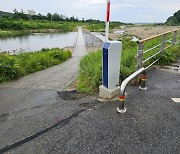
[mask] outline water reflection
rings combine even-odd
[[[19,52],[23,50],[25,52],[35,51],[40,50],[43,48],[52,48],[56,47],[63,48],[69,46],[74,46],[76,42],[77,37],[77,33],[75,32],[71,32],[67,33],[33,33],[29,35],[14,37],[8,38],[4,38],[0,39],[0,52],[5,51],[10,52],[14,51]]]

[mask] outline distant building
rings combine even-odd
[[[36,12],[33,10],[28,10],[28,14],[31,15],[36,15]]]

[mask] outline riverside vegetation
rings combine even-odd
[[[54,32],[65,32],[73,31],[75,30],[77,26],[86,26],[89,30],[93,31],[98,29],[99,31],[103,31],[105,23],[102,21],[90,19],[86,20],[84,19],[80,20],[74,17],[75,16],[69,17],[67,17],[63,15],[59,15],[58,13],[54,13],[54,14],[49,13],[45,16],[40,14],[34,15],[25,14],[23,11],[19,12],[16,9],[12,11],[15,13],[4,12],[0,11],[0,37],[5,37],[21,35],[27,34],[32,32],[32,30],[35,30],[35,32]],[[110,26],[110,29],[116,28],[120,28],[118,27],[124,23],[118,22],[112,22]],[[51,31],[48,30],[51,29]]]
[[[12,80],[17,79],[21,77],[47,68],[55,65],[60,64],[71,57],[72,53],[69,51],[63,51],[62,49],[56,48],[52,48],[54,49],[42,49],[42,50],[38,52],[26,53],[24,52],[16,55],[12,55],[1,53],[0,54],[0,83],[1,83]]]
[[[23,10],[20,12],[15,9],[12,11],[15,13],[12,13],[0,11],[0,29],[5,31],[9,31],[10,30],[13,32],[12,30],[17,31],[32,30],[37,29],[35,30],[48,29],[58,29],[58,30],[63,32],[68,31],[73,31],[77,25],[78,24],[78,20],[73,17],[67,18],[69,17],[65,17],[56,13],[53,14],[49,13],[45,16],[40,14],[34,15],[25,14]]]
[[[100,21],[97,21],[89,20],[86,22],[63,22],[55,21],[51,22],[47,20],[16,20],[9,18],[0,18],[0,36],[1,38],[6,37],[22,35],[28,34],[34,31],[37,32],[50,32],[49,29],[51,29],[51,31],[58,32],[68,32],[73,31],[75,30],[77,26],[85,26],[85,28],[91,31],[104,31],[105,25],[105,23]],[[123,24],[119,22],[112,22],[110,25],[110,29],[119,28],[120,24],[121,25]]]
[[[63,32],[74,31],[76,27],[80,25],[82,26],[86,26],[86,28],[93,31],[96,29],[100,30],[104,29],[104,22],[97,20],[87,19],[89,20],[78,20],[77,18],[71,17],[70,18],[60,15],[56,13],[52,14],[49,13],[45,16],[40,14],[36,15],[29,15],[22,12],[24,11],[18,12],[15,8],[14,13],[4,12],[0,11],[0,36],[1,38],[5,37],[9,37],[21,35],[28,34],[34,31],[37,32],[49,32],[49,29],[52,29],[51,32],[54,30],[54,32]],[[71,57],[71,51],[65,51],[55,48],[57,49],[44,49],[40,52],[28,53],[21,53],[16,55],[12,55],[0,53],[0,83],[16,79],[34,72],[39,71],[44,69],[61,63]],[[110,29],[118,27],[123,23],[117,22],[112,22]]]
[[[36,32],[42,32],[43,29],[43,32],[50,32],[47,30],[52,29],[57,30],[54,32],[68,32],[76,30],[74,29],[81,23],[77,23],[71,22],[72,23],[66,22],[59,22],[53,21],[55,22],[43,21],[38,20],[34,21],[18,20],[17,20],[0,18],[0,37],[4,37],[15,36],[27,34],[31,33],[34,30],[36,30]]]

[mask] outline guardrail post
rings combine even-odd
[[[141,90],[147,90],[146,83],[146,70],[142,73],[141,78],[141,86],[138,88]]]
[[[118,109],[117,107],[117,112],[120,113],[125,113],[126,112],[126,108],[124,107],[125,101],[125,90],[123,94],[121,92],[119,98],[120,103]]]
[[[174,46],[176,42],[177,32],[178,31],[174,31],[173,39],[172,42],[172,46]]]
[[[141,68],[142,68],[142,63],[144,48],[144,44],[142,43],[138,43],[138,47],[137,60],[137,70]]]
[[[126,112],[125,103],[125,91],[127,86],[129,82],[140,74],[146,71],[146,70],[144,67],[138,70],[132,74],[122,82],[120,89],[119,98],[120,103],[119,106],[116,111],[119,113],[125,113]]]
[[[163,35],[163,36],[161,48],[161,57],[164,53],[165,46],[166,40],[166,34]]]

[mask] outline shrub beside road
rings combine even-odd
[[[52,48],[54,49],[42,49],[39,53],[39,51],[32,53],[34,52],[29,53],[25,52],[15,55],[11,55],[2,53],[0,53],[0,83],[1,83],[12,80],[17,79],[20,77],[42,70],[55,65],[60,64],[68,59],[72,56],[72,53],[69,51],[63,51],[62,49],[56,48]]]

